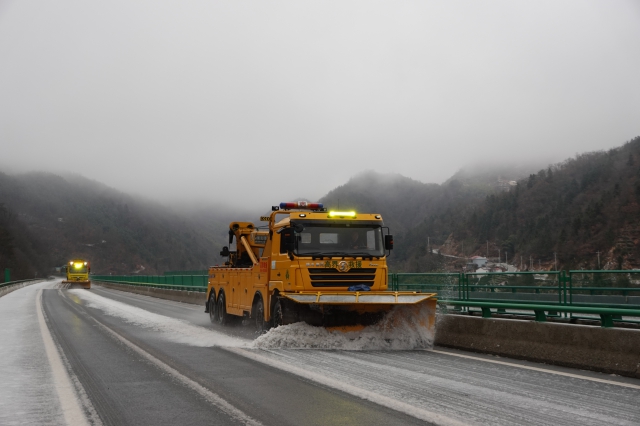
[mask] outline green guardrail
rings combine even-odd
[[[623,316],[627,316],[640,317],[640,309],[593,307],[562,305],[553,304],[549,305],[545,304],[529,304],[523,303],[519,304],[491,302],[482,302],[466,300],[438,300],[443,305],[449,305],[481,308],[483,318],[490,318],[492,315],[491,308],[496,309],[496,313],[506,313],[506,309],[530,310],[534,312],[536,321],[541,322],[546,321],[547,315],[552,316],[557,316],[557,312],[572,313],[591,314],[598,315],[601,321],[602,327],[614,327],[614,321],[623,321]]]
[[[135,275],[91,275],[91,280],[96,281],[121,284],[177,290],[190,291],[206,292],[207,286],[208,275],[187,275],[159,275],[155,276]]]
[[[391,291],[407,290],[438,293],[440,305],[449,304],[465,310],[470,307],[480,307],[483,311],[483,316],[489,315],[492,307],[497,313],[518,315],[522,312],[506,312],[507,308],[518,311],[533,310],[537,319],[541,321],[543,311],[553,312],[552,316],[562,316],[570,320],[595,318],[576,315],[579,314],[599,315],[603,326],[610,326],[614,322],[640,322],[636,319],[621,317],[625,316],[636,317],[640,316],[640,270],[588,271],[572,271],[516,272],[441,274],[390,274],[389,281]],[[541,306],[550,307],[554,309],[546,309]]]
[[[163,275],[168,276],[192,275],[199,276],[207,276],[208,274],[208,270],[193,270],[189,271],[168,271],[163,273]]]
[[[604,327],[610,327],[616,322],[640,322],[636,319],[623,317],[640,317],[640,270],[612,271],[570,271],[467,273],[392,273],[388,275],[389,291],[413,291],[437,293],[440,307],[453,306],[462,311],[468,311],[472,307],[480,308],[484,317],[492,315],[492,308],[497,314],[526,315],[520,311],[533,311],[537,321],[545,321],[547,317],[562,317],[568,320],[597,318],[581,316],[577,314],[598,315]],[[208,276],[206,271],[172,271],[159,276],[129,275],[92,275],[91,280],[123,284],[179,290],[206,292]]]

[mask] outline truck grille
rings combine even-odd
[[[360,284],[371,286],[375,283],[374,282],[376,272],[376,268],[355,268],[345,272],[340,272],[332,268],[308,268],[312,287],[347,287]]]

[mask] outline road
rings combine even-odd
[[[631,379],[438,348],[434,350],[340,350],[341,340],[313,333],[313,329],[295,324],[258,338],[249,327],[238,324],[223,328],[211,324],[202,307],[147,297],[94,286],[91,290],[60,289],[57,281],[28,286],[0,298],[0,319],[4,326],[0,332],[3,383],[0,389],[0,424],[125,424],[305,425],[518,424],[553,425],[640,424],[640,380]],[[338,349],[296,349],[292,346],[323,346],[317,341],[325,339],[324,345]]]

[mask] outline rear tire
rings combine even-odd
[[[226,301],[224,292],[221,292],[217,298],[216,311],[216,315],[218,325],[226,325],[229,321],[229,316],[226,311]]]
[[[210,320],[214,324],[217,320],[216,315],[217,317],[217,309],[216,302],[215,291],[212,291],[208,302],[208,308]]]

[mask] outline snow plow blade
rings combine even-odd
[[[435,299],[436,293],[392,292],[385,291],[383,292],[312,292],[282,293],[283,296],[297,303],[305,304],[332,305],[352,305],[364,307],[366,305],[410,305],[424,302],[431,299]]]
[[[323,326],[331,331],[351,332],[361,330],[365,327],[378,323],[391,311],[403,310],[409,316],[414,318],[416,323],[419,327],[434,331],[435,323],[437,298],[435,293],[398,292],[380,291],[370,291],[368,292],[311,292],[281,293],[289,302],[290,308],[298,313],[285,323],[294,322],[298,320],[304,321],[312,325]],[[386,320],[393,327],[393,318],[395,314]]]
[[[80,281],[68,280],[64,280],[60,283],[69,285],[65,288],[72,288],[72,285],[76,284],[81,286],[85,289],[90,289],[91,287],[91,281]]]

